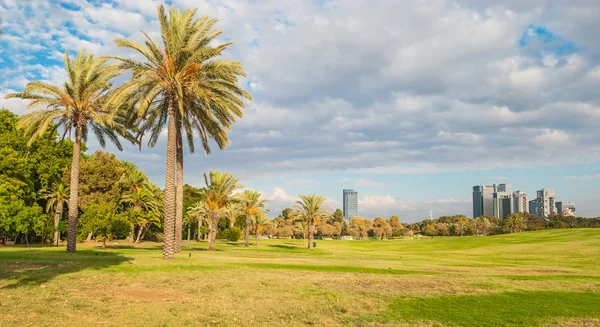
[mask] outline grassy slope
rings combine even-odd
[[[404,239],[388,241],[317,241],[317,248],[311,252],[302,248],[302,240],[261,240],[260,246],[247,249],[240,244],[218,243],[218,251],[207,252],[205,243],[189,243],[175,261],[166,262],[161,259],[161,250],[158,244],[130,247],[125,243],[103,250],[86,244],[75,254],[64,253],[64,249],[41,248],[0,247],[0,325],[39,326],[54,326],[66,321],[79,325],[128,326],[187,326],[206,325],[225,326],[376,325],[473,326],[600,325],[600,230],[579,229],[544,231],[486,237]]]

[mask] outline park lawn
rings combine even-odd
[[[571,229],[567,230],[550,230],[484,237],[425,238],[373,241],[316,240],[317,246],[313,251],[302,248],[302,240],[260,240],[259,247],[244,248],[241,241],[237,243],[218,242],[216,251],[206,252],[206,243],[188,242],[174,261],[163,261],[160,244],[148,243],[132,246],[123,241],[112,242],[108,249],[100,249],[97,244],[81,244],[76,253],[66,253],[63,247],[0,247],[0,326],[306,326],[600,326],[600,229]]]

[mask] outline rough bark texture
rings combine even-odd
[[[178,129],[177,127],[176,139],[177,146],[176,163],[176,204],[175,227],[175,239],[174,247],[175,253],[181,252],[182,236],[183,214],[183,151],[182,142],[181,127],[180,124]]]
[[[140,227],[138,230],[137,237],[136,235],[135,243],[140,243],[141,238],[143,230],[145,229],[143,228],[145,227],[141,226]]]
[[[59,232],[59,228],[60,218],[62,214],[63,209],[63,205],[62,198],[57,204],[55,209],[54,226],[54,241],[57,247],[58,245],[59,247],[59,239],[60,237]],[[57,213],[60,212],[60,214]]]
[[[80,159],[81,133],[81,126],[77,125],[75,129],[75,141],[73,147],[73,152],[70,179],[70,194],[68,208],[68,223],[67,246],[67,251],[76,251],[78,212],[78,187],[79,181]]]
[[[249,237],[251,221],[250,215],[246,214],[246,225],[244,230],[245,238],[245,247],[249,247]]]
[[[255,237],[256,237],[255,241],[255,245],[258,246],[259,236],[259,229],[257,224],[256,229]]]
[[[209,250],[213,250],[215,247],[216,235],[218,223],[219,219],[218,214],[216,212],[212,214],[211,225],[209,240]]]
[[[314,222],[311,220],[309,220],[309,226],[308,249],[313,249],[314,230]]]
[[[169,105],[168,132],[168,136],[166,153],[165,184],[164,215],[164,234],[163,257],[165,259],[170,259],[174,258],[174,235],[175,213],[175,172],[176,150],[176,119],[174,110],[171,102]]]

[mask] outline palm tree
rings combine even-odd
[[[148,179],[144,172],[134,167],[129,168],[131,169],[126,169],[125,172],[119,181],[119,183],[124,191],[137,191],[144,188],[148,187],[149,184]]]
[[[138,225],[138,231],[134,240],[133,235],[133,230],[135,226],[132,227],[132,241],[139,243],[145,234],[146,230],[153,224],[160,224],[159,214],[158,213],[159,203],[153,192],[146,188],[139,188],[128,192],[123,193],[120,202],[121,203],[130,207],[133,211],[134,225]]]
[[[315,229],[315,225],[318,221],[325,220],[331,216],[331,208],[323,204],[326,199],[326,197],[314,195],[300,195],[301,201],[297,201],[295,207],[295,215],[306,222],[308,226],[308,248],[313,249],[313,241]]]
[[[55,85],[40,81],[29,82],[23,92],[9,94],[5,98],[19,98],[31,101],[27,109],[44,108],[22,116],[18,124],[29,138],[28,145],[40,137],[50,128],[62,127],[64,131],[63,137],[74,132],[74,141],[70,177],[70,194],[68,206],[68,222],[67,251],[76,251],[76,242],[78,214],[78,195],[81,143],[87,140],[89,128],[96,135],[101,146],[105,146],[107,138],[115,144],[119,150],[123,150],[116,134],[129,136],[126,131],[113,120],[117,112],[114,107],[106,105],[112,85],[111,80],[120,74],[121,70],[117,66],[106,64],[107,58],[102,57],[97,58],[90,54],[86,55],[84,51],[80,51],[74,59],[70,58],[68,52],[65,52],[64,61],[68,79],[62,86]]]
[[[511,233],[519,232],[526,227],[525,221],[523,216],[517,213],[514,213],[506,217],[506,223],[508,228],[510,229]]]
[[[227,205],[223,212],[224,216],[229,220],[230,224],[230,228],[233,228],[236,220],[237,218],[238,217],[244,213],[243,208],[241,204],[237,202],[232,202],[228,204]]]
[[[208,250],[213,250],[215,246],[216,233],[219,219],[219,215],[227,206],[229,204],[234,201],[233,194],[235,190],[242,187],[238,182],[237,178],[231,174],[217,171],[211,170],[208,178],[206,174],[204,175],[206,186],[202,191],[202,198],[206,203],[211,221],[210,227],[209,246]]]
[[[454,225],[454,229],[456,233],[462,236],[464,236],[464,234],[468,226],[469,222],[469,220],[468,219],[464,217],[460,217],[456,222]]]
[[[194,20],[196,10],[179,11],[172,6],[167,15],[163,6],[158,7],[158,17],[161,30],[162,46],[145,33],[146,42],[142,44],[122,38],[116,40],[117,46],[131,49],[143,56],[144,62],[128,58],[118,58],[121,62],[121,68],[132,71],[132,78],[121,86],[112,101],[137,108],[134,114],[141,123],[140,134],[150,132],[149,145],[154,146],[165,124],[168,130],[165,182],[165,242],[163,252],[164,259],[172,258],[180,246],[183,211],[183,154],[182,135],[185,134],[190,152],[194,152],[194,133],[199,136],[206,154],[210,153],[209,139],[213,139],[221,150],[229,144],[227,133],[237,117],[242,117],[242,110],[245,106],[244,99],[252,100],[252,96],[238,85],[238,78],[246,75],[240,62],[229,60],[217,59],[232,42],[214,46],[214,40],[223,32],[219,30],[211,30],[218,20],[204,16]]]
[[[305,221],[299,221],[295,223],[295,231],[303,235],[303,246],[307,245],[305,243],[306,237],[308,233],[308,226]]]
[[[260,210],[254,215],[253,216],[252,223],[254,226],[256,239],[255,240],[255,245],[258,246],[258,244],[260,233],[266,224],[270,222],[264,210]]]
[[[59,184],[55,184],[52,189],[45,189],[40,191],[39,198],[47,200],[46,207],[46,212],[50,212],[50,209],[54,209],[55,214],[54,221],[54,239],[53,239],[57,247],[59,244],[59,223],[62,216],[64,204],[67,203],[67,199],[69,198],[69,187],[67,187],[61,183]]]
[[[237,200],[242,204],[243,212],[246,218],[246,225],[244,230],[245,242],[245,247],[249,247],[249,236],[251,225],[251,220],[252,216],[257,214],[260,210],[264,208],[267,200],[263,199],[260,199],[261,193],[257,191],[248,189],[242,193],[238,195]]]
[[[210,213],[207,205],[205,201],[202,200],[195,202],[192,206],[188,207],[188,215],[195,218],[198,223],[198,229],[205,223],[209,228],[211,227],[210,218]]]

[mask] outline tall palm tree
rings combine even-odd
[[[210,227],[209,246],[208,250],[213,250],[215,246],[216,233],[219,220],[219,215],[227,206],[229,204],[234,201],[234,191],[242,186],[236,177],[229,173],[222,172],[211,170],[208,177],[205,173],[204,175],[206,186],[202,191],[202,198],[206,203],[211,221]]]
[[[59,244],[59,223],[62,216],[64,205],[69,197],[69,187],[66,187],[64,184],[60,183],[54,185],[52,189],[45,189],[40,191],[39,198],[47,201],[46,206],[46,212],[50,212],[50,209],[54,209],[55,214],[54,219],[54,239],[53,239],[57,247]]]
[[[118,58],[121,62],[121,68],[132,71],[132,78],[121,86],[112,101],[122,104],[126,104],[136,108],[135,115],[141,122],[140,133],[150,133],[149,145],[154,146],[162,129],[167,125],[168,131],[165,182],[165,242],[163,252],[164,259],[173,258],[181,240],[181,233],[175,231],[181,229],[181,221],[183,214],[183,155],[182,136],[185,132],[190,153],[194,151],[194,134],[198,134],[206,155],[210,152],[209,140],[213,139],[221,150],[229,144],[227,133],[237,117],[242,117],[242,109],[246,107],[244,99],[252,100],[252,96],[238,85],[238,78],[246,75],[239,61],[217,59],[225,49],[234,44],[230,42],[214,46],[214,41],[223,31],[212,29],[218,20],[204,16],[194,20],[196,10],[188,10],[180,11],[171,6],[168,16],[163,6],[158,7],[158,16],[161,32],[162,44],[158,43],[145,33],[146,42],[142,44],[122,38],[116,40],[117,46],[129,48],[140,54],[145,59],[141,61],[128,58]]]
[[[257,191],[248,189],[242,193],[238,194],[237,199],[241,204],[246,218],[246,225],[244,230],[245,242],[245,247],[249,247],[249,235],[252,222],[251,221],[252,216],[257,214],[260,210],[265,208],[266,201],[268,200],[260,199],[261,193]]]
[[[230,228],[233,228],[236,220],[239,216],[243,214],[243,208],[241,204],[237,202],[232,202],[228,204],[223,212],[224,216],[229,220],[230,224]]]
[[[506,217],[506,223],[512,234],[513,233],[520,232],[521,230],[526,228],[525,220],[523,216],[522,215],[517,213],[514,213]]]
[[[68,52],[65,52],[64,61],[68,79],[62,86],[55,85],[40,81],[28,82],[23,92],[8,94],[6,98],[19,98],[31,101],[27,109],[41,108],[20,118],[18,126],[24,130],[29,139],[28,145],[41,136],[50,128],[62,127],[64,131],[63,137],[74,132],[74,140],[70,181],[70,194],[68,206],[68,224],[67,251],[76,251],[76,232],[78,216],[78,195],[81,143],[87,140],[89,128],[96,136],[101,146],[105,146],[107,138],[115,144],[119,150],[123,150],[116,134],[128,136],[127,132],[113,120],[117,112],[114,106],[108,106],[107,101],[112,85],[111,80],[120,74],[121,70],[117,66],[106,64],[107,58],[101,57],[97,58],[81,50],[74,59],[70,58]]]
[[[255,245],[258,246],[259,237],[261,232],[265,225],[269,223],[269,220],[264,210],[259,210],[253,217],[252,221],[255,231]]]
[[[325,205],[326,197],[315,195],[300,195],[301,201],[297,201],[295,207],[295,215],[306,222],[308,226],[308,248],[313,249],[313,241],[315,229],[315,224],[321,220],[325,220],[331,216],[331,208]]]

